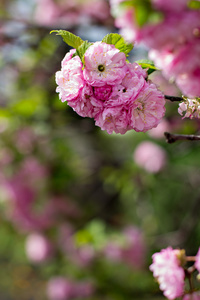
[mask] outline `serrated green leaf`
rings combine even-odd
[[[122,36],[116,33],[110,33],[112,34],[107,34],[102,40],[102,42],[104,42],[108,44],[112,44],[115,45],[116,48],[120,50],[120,52],[124,52],[127,57],[128,55],[128,54],[133,48],[133,44],[130,44],[126,42]]]
[[[83,62],[84,64],[84,55],[86,51],[92,44],[91,42],[85,41],[77,48],[77,49],[76,53],[73,55],[78,55]]]
[[[143,69],[148,69],[147,71],[148,75],[149,75],[155,71],[158,70],[160,70],[154,65],[153,61],[146,59],[141,59],[143,60],[139,60],[135,62],[140,65]]]
[[[195,9],[196,10],[200,9],[200,1],[196,0],[192,0],[188,3],[188,7],[191,9]]]
[[[68,31],[62,30],[53,30],[49,33],[55,32],[57,36],[58,35],[61,35],[65,43],[72,47],[76,49],[78,49],[78,47],[80,47],[83,42],[84,44],[84,41],[79,37],[75,35]]]

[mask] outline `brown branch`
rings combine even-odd
[[[164,132],[164,134],[166,138],[167,143],[173,143],[179,140],[197,141],[200,141],[200,135],[188,135],[176,134],[172,134],[168,132]]]
[[[165,99],[169,100],[173,102],[178,102],[183,101],[183,98],[182,97],[174,96],[165,95]]]

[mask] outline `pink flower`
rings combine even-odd
[[[160,285],[160,289],[164,292],[165,297],[166,297],[171,300],[172,300],[183,295],[184,289],[184,281],[185,275],[184,270],[180,265],[179,261],[177,257],[179,250],[174,250],[170,247],[163,249],[157,253],[153,254],[152,259],[153,257],[153,262],[150,267],[150,269],[153,273],[153,276],[156,277]]]
[[[143,70],[138,64],[134,63],[133,64],[127,63],[127,71],[121,82],[113,87],[111,93],[110,86],[107,87],[109,94],[107,93],[104,98],[103,107],[95,116],[95,125],[101,127],[102,130],[106,130],[110,134],[113,132],[123,134],[132,128],[130,125],[130,117],[128,112],[139,93],[144,88],[145,84],[145,79],[147,75],[146,70]]]
[[[166,154],[163,148],[149,141],[145,141],[141,143],[140,143],[135,150],[134,155],[134,159],[135,163],[150,173],[156,173],[162,170],[164,167],[166,163]]]
[[[196,256],[195,266],[198,272],[200,273],[200,247],[199,249]]]
[[[106,130],[108,133],[109,134],[113,133],[113,132],[122,134],[126,133],[128,129],[129,129],[128,124],[127,110],[123,109],[125,108],[117,107],[105,108],[102,113],[100,113],[95,117],[96,123],[95,121],[95,125],[101,127],[102,130]]]
[[[79,57],[77,56],[74,57],[68,60],[65,55],[64,61],[63,59],[61,71],[56,72],[56,82],[58,86],[56,90],[59,94],[59,96],[62,102],[72,100],[78,97],[84,85],[84,81],[82,72],[82,68],[83,66],[81,61]]]
[[[200,293],[198,292],[192,292],[194,293],[184,295],[183,300],[200,300]]]
[[[104,250],[104,255],[110,260],[116,262],[121,261],[122,257],[122,247],[113,241],[110,241],[106,246]]]
[[[182,116],[184,112],[185,114],[182,119],[187,118],[193,119],[194,118],[200,118],[200,104],[199,100],[195,98],[193,99],[183,98],[185,99],[181,102],[179,104],[178,113]]]
[[[185,45],[195,39],[198,39],[198,30],[200,26],[199,11],[184,11],[182,12],[172,13],[166,14],[164,19],[160,22],[156,24],[150,24],[146,25],[140,29],[137,33],[137,41],[143,41],[147,47],[161,51],[165,50],[166,51],[173,51],[177,47],[181,47]]]
[[[193,41],[182,46],[173,51],[163,50],[164,51],[154,50],[150,50],[150,58],[154,60],[158,68],[163,68],[163,73],[167,79],[175,78],[177,86],[181,89],[183,93],[189,97],[200,97],[200,88],[199,84],[200,76],[200,62],[199,58],[200,54],[200,44],[198,39],[194,39]]]
[[[50,300],[66,300],[71,299],[72,293],[73,293],[74,285],[73,283],[65,278],[60,276],[61,277],[55,277],[50,279],[47,285],[47,295]]]
[[[96,42],[87,49],[84,56],[85,60],[85,67],[83,72],[85,80],[90,84],[94,86],[114,85],[120,82],[125,75],[127,70],[126,65],[126,58],[125,54],[117,49],[112,45],[100,42]]]
[[[43,234],[35,233],[31,233],[33,234],[29,234],[26,240],[25,247],[27,256],[30,260],[31,261],[35,263],[40,263],[45,261],[50,258],[50,257],[52,254],[52,246],[45,236],[41,235]]]
[[[85,84],[81,91],[80,92],[79,96],[71,100],[68,100],[68,105],[71,106],[76,113],[83,117],[90,117],[92,118],[96,112],[95,107],[92,102],[92,100],[96,103],[97,101],[97,107],[101,106],[98,101],[95,100],[93,96],[93,91],[91,86]]]
[[[144,88],[142,89],[136,98],[130,106],[129,111],[130,125],[134,130],[139,132],[140,131],[145,132],[155,127],[159,124],[165,113],[165,101],[164,96],[161,91],[158,90],[154,84],[150,83],[150,84],[145,82]]]

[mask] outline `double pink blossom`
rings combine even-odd
[[[184,270],[180,265],[180,263],[178,257],[179,250],[175,250],[170,247],[163,249],[157,253],[153,254],[152,259],[153,257],[153,262],[150,267],[150,269],[153,273],[153,276],[156,277],[159,283],[160,287],[164,294],[168,299],[172,300],[183,295],[184,291],[184,281],[185,275]]]
[[[163,94],[157,88],[153,83],[147,82],[147,72],[140,67],[137,63],[130,63],[126,61],[126,57],[124,53],[119,51],[115,46],[101,42],[96,42],[87,49],[84,56],[84,66],[78,56],[74,56],[75,50],[71,50],[71,52],[65,56],[61,64],[61,71],[56,72],[56,83],[58,84],[57,91],[62,102],[66,101],[80,116],[94,118],[95,124],[105,130],[110,134],[113,132],[123,134],[132,129],[144,132],[158,125],[165,113],[165,102]]]

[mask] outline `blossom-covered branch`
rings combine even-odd
[[[67,53],[61,64],[61,70],[56,73],[57,91],[62,102],[67,102],[80,116],[94,118],[95,124],[110,134],[113,132],[123,134],[132,129],[138,132],[145,132],[157,126],[165,114],[165,99],[163,94],[152,82],[148,80],[147,65],[150,70],[152,65],[145,63],[142,69],[143,63],[139,64],[137,62],[131,63],[127,61],[127,57],[133,46],[129,44],[118,34],[109,34],[103,38],[101,42],[90,43],[66,31],[61,30],[55,32],[63,37],[63,40],[74,49]]]

